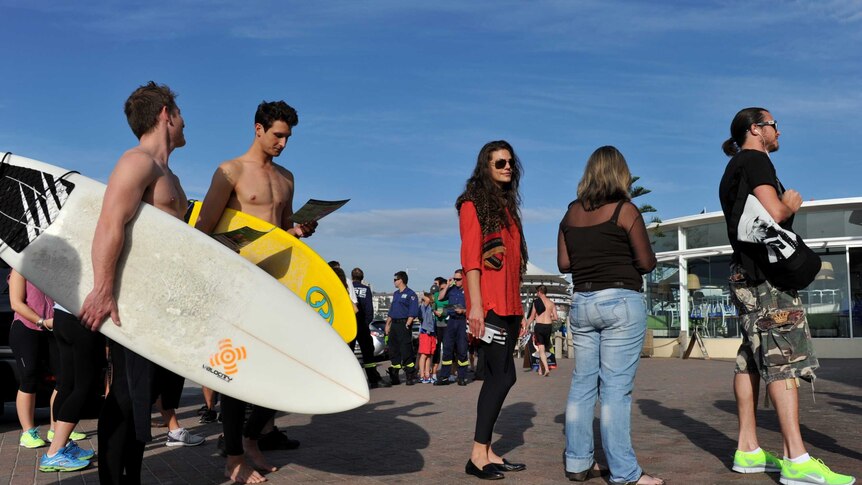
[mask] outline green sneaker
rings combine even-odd
[[[756,452],[744,452],[740,450],[736,450],[734,457],[732,470],[741,473],[781,472],[782,468],[782,460],[773,453],[761,449]]]
[[[77,441],[85,439],[87,435],[83,433],[73,431],[70,435],[69,439],[72,441]],[[47,432],[47,442],[53,442],[54,436],[54,430],[52,429]]]
[[[26,448],[37,448],[45,446],[46,442],[42,440],[40,436],[37,428],[33,428],[22,434],[19,440],[19,445]]]
[[[852,485],[856,481],[854,477],[833,472],[820,460],[813,457],[804,463],[798,464],[788,461],[784,461],[781,473],[780,482],[785,485],[805,485],[809,484],[834,485]]]

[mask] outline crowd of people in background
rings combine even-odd
[[[367,337],[368,343],[361,350],[370,388],[398,385],[431,384],[435,386],[457,385],[465,386],[470,382],[483,380],[483,369],[481,365],[479,339],[468,331],[462,269],[458,268],[449,279],[440,276],[435,278],[427,291],[414,291],[408,285],[409,277],[405,271],[395,272],[393,280],[396,288],[392,298],[392,308],[379,310],[386,314],[387,324],[384,341],[389,351],[390,364],[385,371],[390,379],[384,380],[375,369],[386,356],[374,356],[370,332]],[[554,327],[565,332],[556,304],[547,296],[547,287],[539,284],[534,297],[526,301],[529,334],[519,342],[519,350],[525,355],[523,367],[547,377],[555,364],[552,337]],[[364,274],[360,268],[354,268],[353,283],[357,297],[361,295],[357,317],[358,334],[356,342],[362,347],[363,332],[373,331],[369,326],[374,319],[373,303],[370,298],[371,290],[362,280]]]

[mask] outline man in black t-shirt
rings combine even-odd
[[[734,385],[739,421],[739,437],[732,470],[740,473],[781,472],[781,483],[809,483],[850,485],[855,482],[855,478],[831,472],[821,461],[809,457],[801,436],[798,413],[798,395],[799,379],[814,381],[814,371],[819,365],[814,353],[805,313],[797,293],[777,289],[767,281],[763,269],[771,256],[765,242],[783,229],[791,231],[794,216],[803,203],[798,191],[783,188],[768,154],[778,150],[780,134],[776,120],[764,108],[747,108],[737,113],[730,126],[731,136],[721,148],[731,157],[720,184],[719,195],[727,224],[728,237],[734,250],[730,274],[731,295],[739,311],[744,338],[737,355]],[[756,406],[761,379],[766,382],[767,390],[776,410],[783,438],[783,460],[759,447],[756,431]],[[781,227],[773,226],[764,212]]]

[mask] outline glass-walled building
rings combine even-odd
[[[695,330],[706,341],[711,357],[734,357],[740,336],[737,312],[731,301],[728,284],[729,264],[732,252],[728,239],[723,213],[715,212],[674,219],[649,226],[651,238],[659,262],[655,270],[647,276],[646,289],[649,316],[648,324],[656,339],[682,337],[683,345]],[[795,218],[794,229],[822,259],[822,267],[814,282],[800,293],[818,353],[823,357],[862,357],[862,197],[809,202],[805,203]],[[668,351],[672,354],[681,350],[677,347]]]

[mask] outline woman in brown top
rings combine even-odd
[[[610,484],[634,484],[649,485],[664,484],[663,480],[646,475],[637,462],[630,438],[631,393],[646,329],[646,308],[642,290],[642,275],[655,268],[656,261],[641,214],[630,201],[629,190],[631,175],[623,155],[611,145],[597,149],[591,156],[578,187],[578,199],[571,203],[560,225],[558,240],[558,264],[560,272],[571,272],[574,286],[570,316],[570,327],[576,358],[566,412],[566,439],[565,462],[566,475],[570,480],[583,481],[603,473],[594,461],[593,419],[597,397],[601,395],[601,436],[610,471]]]

